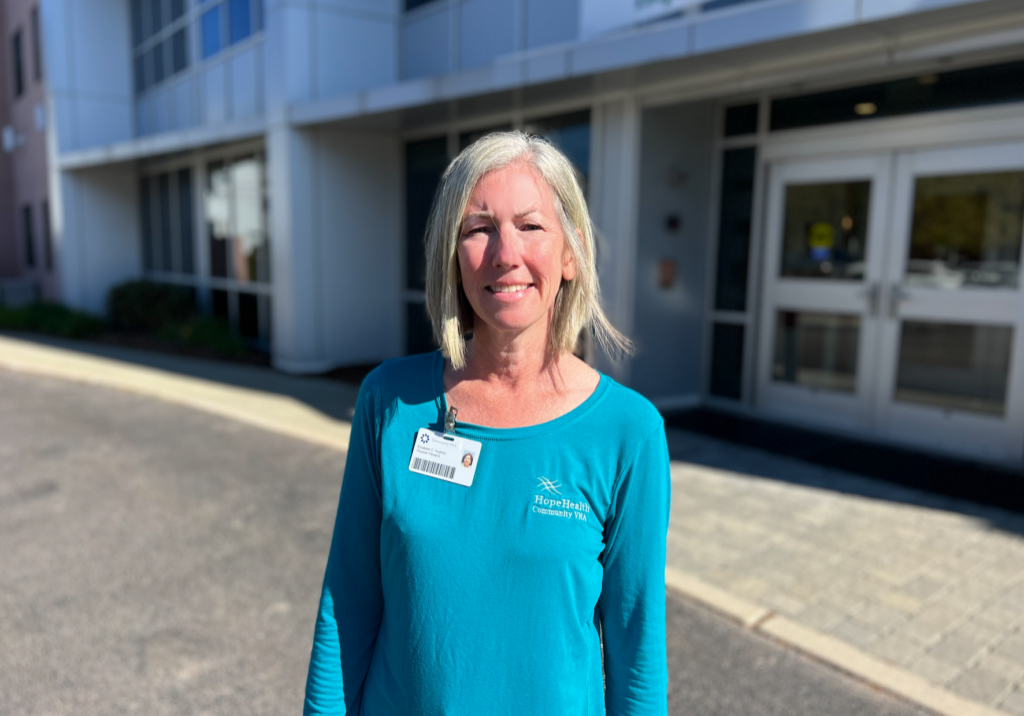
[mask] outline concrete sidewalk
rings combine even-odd
[[[1024,715],[1024,516],[941,498],[677,430],[671,430],[673,500],[666,579],[669,587],[737,619],[748,627],[830,663],[862,679],[949,716]],[[272,371],[64,341],[30,339],[0,335],[0,368],[79,381],[140,393],[234,419],[334,449],[345,450],[355,389],[332,381],[284,376]]]

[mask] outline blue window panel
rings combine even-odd
[[[230,45],[238,42],[250,36],[252,32],[251,0],[228,0],[228,8],[230,36]]]
[[[204,59],[215,54],[221,50],[223,46],[222,39],[222,23],[221,19],[222,11],[222,6],[217,6],[203,14],[201,20],[202,34],[202,55]]]
[[[264,29],[263,25],[264,19],[264,0],[254,0],[253,4],[252,33],[254,34]]]

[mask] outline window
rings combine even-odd
[[[222,159],[207,161],[204,167],[197,163],[145,170],[139,184],[143,268],[149,279],[195,287],[198,300],[208,315],[221,320],[252,347],[264,351],[269,350],[272,302],[265,158],[261,151],[241,151]],[[208,250],[209,266],[201,266],[197,250]],[[195,232],[200,220],[206,222],[208,238]]]
[[[21,29],[14,33],[12,40],[13,66],[14,78],[13,76],[14,92],[15,99],[23,94],[24,90],[23,59],[22,36]]]
[[[881,83],[774,100],[771,104],[770,129],[774,131],[845,122],[862,121],[925,112],[1002,103],[1024,101],[1024,84],[1021,79],[1024,68],[1024,60],[1004,64],[925,75]]]
[[[32,205],[24,205],[22,208],[22,227],[24,242],[24,246],[25,266],[31,268],[35,266],[35,250],[33,230]]]
[[[41,43],[41,38],[39,28],[39,21],[38,6],[34,6],[31,10],[30,17],[30,23],[32,44],[34,80],[39,83],[43,77]]]
[[[446,136],[408,142],[405,147],[406,255],[406,352],[412,354],[432,350],[436,347],[430,323],[426,313],[424,296],[426,263],[425,259],[424,238],[429,213],[439,181],[449,161]]]
[[[270,279],[269,235],[267,229],[265,164],[262,155],[254,154],[234,158],[230,161],[215,161],[208,165],[204,212],[208,228],[211,276],[245,282],[269,283]]]
[[[49,271],[53,269],[53,252],[51,228],[49,210],[49,204],[47,200],[43,200],[41,206],[42,235],[44,255],[44,262],[45,268]]]
[[[135,88],[138,94],[187,69],[189,63],[188,40],[188,23],[185,0],[131,0],[134,55]]]
[[[143,265],[146,271],[189,275],[194,273],[194,252],[193,211],[191,169],[183,169],[178,171],[161,173],[141,178],[140,186],[140,216],[141,220]]]
[[[202,54],[203,58],[209,57],[220,51],[224,45],[222,36],[221,7],[217,6],[203,14],[201,23],[202,29]]]
[[[199,30],[202,39],[201,44],[203,58],[211,57],[227,47],[243,40],[262,30],[263,22],[263,0],[202,0],[202,13],[199,23]]]
[[[569,159],[579,173],[578,178],[585,197],[588,193],[591,133],[590,114],[589,109],[556,116],[532,120],[525,123],[522,130],[528,133],[544,137],[550,141]]]

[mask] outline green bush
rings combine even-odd
[[[70,338],[85,338],[100,332],[105,328],[104,322],[99,318],[52,303],[36,303],[23,308],[13,309],[0,306],[0,329],[31,331]]]
[[[217,355],[229,358],[244,358],[248,353],[248,348],[244,340],[232,332],[224,321],[209,317],[195,316],[184,322],[165,324],[157,334],[162,339],[190,347],[207,350]]]
[[[154,333],[159,332],[165,325],[186,323],[197,315],[193,289],[185,287],[144,281],[132,281],[113,288],[108,295],[107,312],[111,326],[114,330]]]

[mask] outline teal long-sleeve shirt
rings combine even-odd
[[[647,400],[603,375],[596,390],[583,404],[555,420],[525,428],[499,429],[459,423],[454,434],[482,443],[472,486],[466,487],[408,470],[414,440],[419,428],[441,429],[445,409],[441,354],[433,353],[387,362],[370,373],[360,390],[316,627],[306,689],[304,714],[387,716],[478,716],[482,714],[632,716],[667,713],[664,567],[670,495],[669,460],[662,418]]]

